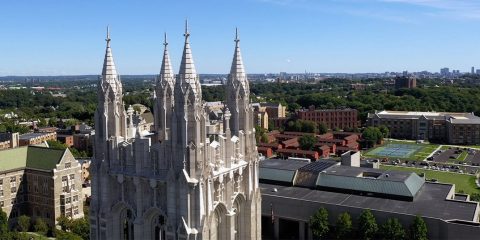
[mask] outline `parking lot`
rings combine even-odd
[[[480,151],[472,149],[456,147],[450,147],[441,149],[433,153],[432,157],[427,158],[428,161],[432,161],[438,163],[449,163],[465,165],[480,166]]]

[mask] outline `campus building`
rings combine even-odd
[[[286,106],[284,106],[280,103],[260,103],[260,106],[264,107],[266,112],[267,112],[269,117],[272,118],[282,118],[286,117]]]
[[[202,90],[193,59],[188,29],[186,25],[184,47],[179,73],[174,75],[166,41],[161,69],[156,81],[154,100],[154,133],[146,133],[134,120],[133,111],[126,111],[122,100],[123,94],[121,81],[114,62],[108,33],[103,71],[98,84],[98,104],[95,117],[94,155],[90,166],[92,193],[90,212],[91,240],[118,239],[130,240],[135,239],[260,239],[261,194],[258,183],[259,158],[255,144],[255,133],[253,121],[253,110],[250,105],[250,88],[241,55],[238,36],[235,40],[235,51],[225,90],[227,96],[220,120],[210,121],[209,109],[202,99]]]
[[[433,142],[439,142],[451,144],[463,144],[467,145],[480,144],[480,117],[476,116],[472,113],[435,112],[421,112],[399,111],[375,111],[375,113],[368,113],[367,125],[372,126],[379,126],[383,125],[389,128],[391,138],[419,140],[427,140]]]
[[[259,103],[252,103],[253,110],[253,118],[254,124],[264,129],[268,129],[269,127],[269,115],[267,111],[265,106],[263,106]]]
[[[348,128],[352,129],[358,127],[358,118],[357,120],[358,113],[356,109],[327,109],[315,110],[315,106],[311,106],[308,110],[304,109],[297,111],[297,119],[312,121],[316,123],[324,123],[330,129],[344,129]]]
[[[334,225],[339,214],[346,212],[351,215],[354,229],[357,225],[359,216],[364,209],[370,209],[379,224],[383,223],[389,218],[396,218],[407,228],[413,221],[416,215],[422,216],[428,226],[428,239],[475,239],[480,235],[479,212],[479,206],[478,202],[469,201],[469,195],[455,194],[455,185],[449,184],[427,182],[415,173],[340,165],[334,161],[318,161],[310,163],[292,160],[268,159],[260,162],[260,186],[262,193],[262,239],[313,239],[312,232],[308,225],[309,218],[320,208],[324,208],[328,211],[330,224]]]
[[[50,140],[57,140],[57,136],[56,132],[36,132],[32,133],[29,133],[23,134],[19,136],[19,146],[38,145]]]
[[[79,218],[83,217],[83,209],[82,186],[80,165],[75,159],[68,149],[60,150],[34,146],[27,146],[0,151],[0,206],[9,218],[10,225],[15,224],[17,216],[26,215],[33,218],[40,217],[44,219],[49,226],[54,226],[58,217],[63,216],[71,218]]]

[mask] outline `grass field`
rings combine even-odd
[[[425,159],[427,157],[441,145],[433,144],[417,144],[416,142],[412,141],[405,141],[389,140],[385,145],[374,148],[364,153],[363,155],[367,157],[384,158],[386,157],[394,159],[398,158],[400,159],[404,159],[420,161]],[[414,152],[414,153],[409,156],[408,155],[403,157],[401,156],[385,156],[377,154],[379,148],[383,148],[389,144],[402,145],[407,145],[405,146],[411,145],[420,146],[420,148]]]
[[[467,151],[464,151],[458,156],[457,160],[462,161],[466,161],[464,160],[468,157],[468,153]]]
[[[390,166],[382,165],[380,169],[391,170],[405,171],[412,172],[416,172],[417,174],[426,173],[426,179],[435,179],[443,183],[450,183],[455,184],[456,188],[456,192],[464,192],[470,194],[476,193],[480,193],[480,188],[477,187],[475,183],[475,176],[468,175],[448,172],[444,172],[429,170],[414,168],[394,166]]]

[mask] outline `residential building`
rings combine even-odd
[[[260,106],[265,107],[265,111],[267,112],[269,117],[274,118],[282,118],[286,117],[286,106],[284,106],[280,103],[260,103]]]
[[[406,88],[410,89],[412,88],[416,88],[416,77],[412,76],[411,77],[403,76],[401,77],[399,77],[395,78],[395,89],[399,89]]]
[[[297,111],[297,119],[312,121],[316,123],[323,123],[330,129],[345,129],[350,128],[350,129],[358,127],[358,113],[356,109],[348,109],[350,108],[342,109],[327,109],[315,110],[315,106],[310,106],[308,110],[304,109]]]
[[[35,132],[33,133],[29,133],[23,134],[19,136],[19,146],[21,146],[36,145],[41,144],[46,141],[53,140],[57,140],[57,136],[56,132]]]
[[[11,148],[15,148],[19,146],[19,133],[11,133],[7,132],[9,133],[0,133],[0,150],[5,149]]]
[[[106,39],[107,43],[103,70],[98,85],[99,100],[95,116],[94,156],[90,166],[92,193],[90,211],[91,239],[257,239],[261,239],[260,207],[261,203],[258,176],[259,155],[256,149],[252,109],[250,105],[250,93],[249,84],[241,56],[238,37],[235,38],[235,52],[225,88],[227,97],[221,120],[211,121],[202,98],[202,90],[190,48],[188,27],[186,27],[184,48],[179,73],[174,75],[168,51],[166,38],[161,70],[156,82],[154,101],[154,134],[144,135],[134,123],[131,114],[124,108],[122,85],[113,60],[109,34]],[[213,130],[208,135],[207,129]]]
[[[74,139],[73,135],[65,135],[61,134],[63,135],[57,135],[57,141],[58,141],[65,144],[69,147],[75,146],[74,145]]]
[[[18,216],[22,215],[26,215],[34,218],[39,217],[44,218],[48,225],[51,227],[55,226],[57,218],[61,216],[72,218],[79,218],[83,217],[82,183],[80,173],[80,165],[75,159],[68,149],[61,150],[32,146],[24,146],[0,151],[0,205],[9,218],[9,224],[14,225]]]
[[[253,103],[251,104],[254,110],[253,116],[254,118],[254,124],[257,126],[259,126],[264,129],[268,129],[269,127],[269,116],[267,110],[266,112],[266,107],[258,103]]]
[[[439,142],[453,144],[464,144],[469,145],[480,144],[480,117],[476,116],[472,113],[435,112],[420,112],[398,111],[375,111],[375,113],[369,113],[367,119],[367,125],[372,126],[379,126],[383,125],[390,129],[390,138],[421,140],[425,140],[433,142]]]

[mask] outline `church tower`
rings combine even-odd
[[[99,102],[97,110],[95,114],[96,128],[96,137],[104,141],[105,141],[111,138],[121,138],[125,139],[127,135],[126,122],[126,114],[124,105],[122,99],[123,95],[122,90],[122,86],[114,61],[110,44],[110,33],[107,27],[106,49],[102,73],[97,88],[98,100]]]
[[[230,121],[230,127],[235,135],[238,135],[239,131],[253,128],[252,122],[250,119],[252,116],[250,105],[249,93],[250,93],[249,85],[244,67],[240,49],[240,40],[238,36],[238,29],[236,29],[235,40],[235,49],[232,63],[226,86],[227,106],[232,113],[232,117]]]
[[[154,119],[155,123],[155,130],[157,134],[157,141],[163,141],[167,140],[171,138],[170,134],[171,126],[172,114],[174,103],[174,78],[173,69],[171,65],[168,48],[167,36],[165,32],[164,41],[164,51],[162,63],[161,67],[160,72],[156,80],[156,87],[154,93],[154,111],[155,115]]]
[[[184,43],[184,47],[179,72],[176,77],[174,98],[175,100],[175,109],[174,107],[175,120],[172,127],[175,133],[173,138],[174,154],[177,158],[174,163],[176,169],[184,168],[189,175],[197,175],[196,168],[197,157],[200,157],[198,152],[195,150],[205,142],[205,122],[206,118],[202,98],[202,93],[199,78],[195,67],[189,39],[190,35],[187,20],[185,24]]]
[[[126,112],[122,99],[122,88],[111,54],[109,33],[107,37],[107,49],[104,66],[99,86],[95,128],[98,134],[95,139],[95,153],[92,162],[92,196],[90,220],[91,224],[91,239],[120,239],[124,240],[143,239],[165,240],[188,239],[228,240],[261,238],[261,200],[258,182],[258,157],[249,98],[249,87],[240,53],[238,34],[235,39],[236,45],[227,91],[235,94],[235,98],[228,100],[223,112],[223,119],[210,119],[206,109],[207,105],[202,99],[202,90],[190,47],[190,33],[186,22],[182,58],[178,74],[174,76],[170,60],[167,41],[165,36],[163,58],[154,93],[154,117],[155,125],[153,133],[140,132],[132,121],[133,107]]]

